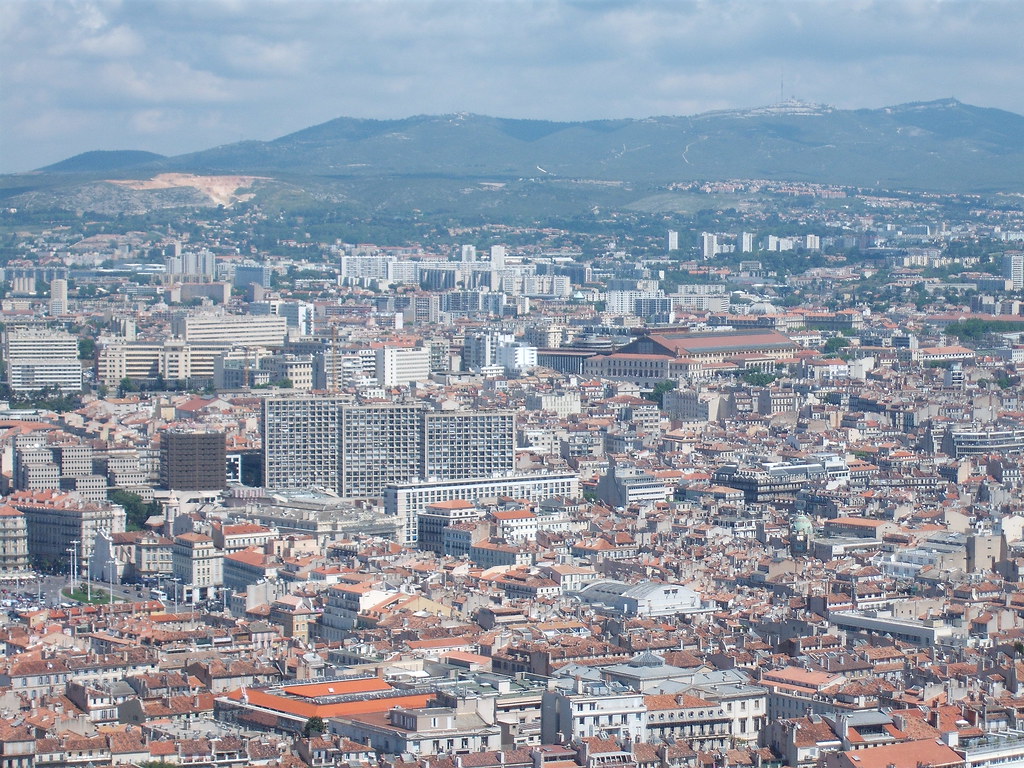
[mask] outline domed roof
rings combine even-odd
[[[802,534],[809,535],[813,530],[813,524],[809,517],[803,514],[799,514],[794,517],[790,524],[791,531],[795,534]]]
[[[632,658],[627,664],[632,667],[656,667],[665,666],[666,662],[663,658],[649,651],[645,651]]]
[[[777,314],[779,311],[777,307],[769,302],[765,301],[762,301],[751,304],[748,310],[749,314],[762,315]]]

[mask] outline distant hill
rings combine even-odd
[[[638,201],[668,183],[722,179],[758,179],[813,182],[870,188],[962,192],[1024,191],[1024,116],[1000,110],[977,107],[951,99],[874,109],[845,110],[793,102],[755,109],[712,112],[694,116],[576,122],[507,119],[467,114],[412,117],[394,120],[340,118],[269,141],[246,141],[170,158],[143,152],[89,152],[39,170],[32,204],[66,205],[60,188],[91,181],[89,195],[103,195],[103,178],[140,178],[162,173],[253,175],[286,182],[291,194],[307,194],[325,204],[371,205],[376,210],[454,210],[470,200],[459,189],[484,183],[561,182],[615,182],[620,185],[612,198],[600,183],[573,191],[574,206],[591,193],[595,203],[628,204],[630,196]],[[28,175],[7,178],[8,200],[22,194]],[[481,210],[514,197],[507,190],[477,203]],[[529,196],[516,193],[517,205],[530,206]],[[271,194],[275,187],[271,181],[260,194]],[[82,194],[75,194],[75,206],[83,206]],[[65,182],[52,174],[69,174]]]
[[[76,173],[107,172],[120,169],[139,166],[165,159],[165,156],[151,152],[134,150],[119,150],[109,151],[98,150],[82,153],[38,170],[42,173]]]

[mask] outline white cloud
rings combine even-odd
[[[510,117],[585,119],[686,113],[767,103],[777,98],[780,71],[785,70],[787,94],[844,107],[870,107],[954,95],[967,102],[1024,112],[1024,68],[1017,38],[1024,25],[1024,3],[1005,0],[599,0],[157,0],[142,1],[0,0],[0,66],[4,79],[0,107],[4,136],[0,170],[24,170],[102,145],[177,154],[245,138],[270,138],[339,116],[398,117],[412,114],[466,111]]]

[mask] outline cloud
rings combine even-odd
[[[0,146],[0,170],[25,170],[94,148],[137,148],[172,154],[249,138],[267,139],[343,115],[380,118],[455,111],[568,120],[687,113],[768,103],[778,98],[780,74],[784,73],[787,95],[848,107],[870,107],[953,95],[972,103],[1024,112],[1024,68],[1016,39],[1024,23],[1024,3],[997,0],[503,0],[95,0],[0,0],[5,23],[0,30],[0,113],[5,141]]]

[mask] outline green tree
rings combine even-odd
[[[126,513],[126,527],[128,531],[142,530],[147,519],[152,516],[160,514],[160,505],[156,502],[147,503],[137,494],[119,489],[108,491],[108,499],[124,508]]]
[[[90,338],[80,338],[78,341],[78,358],[84,360],[89,360],[93,358],[96,344],[94,339]]]
[[[842,336],[837,336],[828,339],[823,347],[823,351],[827,354],[834,354],[841,349],[849,346],[850,342],[848,339]]]
[[[650,394],[650,399],[658,403],[659,408],[663,407],[663,400],[666,392],[673,390],[678,386],[676,381],[666,379],[655,384]]]
[[[318,716],[312,716],[306,721],[302,732],[304,737],[309,738],[323,734],[326,730],[326,725],[323,719]]]
[[[778,378],[776,374],[760,371],[749,371],[742,376],[745,382],[753,386],[758,386],[763,387],[768,386]]]

